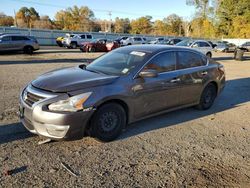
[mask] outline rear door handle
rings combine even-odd
[[[172,78],[174,79],[170,80],[171,83],[175,83],[180,81],[180,78]]]
[[[209,73],[207,71],[203,71],[201,74],[205,76],[206,75]]]

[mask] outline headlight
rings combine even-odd
[[[61,100],[57,102],[53,103],[48,106],[49,110],[54,111],[62,111],[75,112],[83,109],[83,105],[84,103],[89,97],[92,93],[93,92],[89,92],[87,93],[86,93],[74,96],[69,98],[65,100]]]

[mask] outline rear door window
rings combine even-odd
[[[178,55],[177,56],[178,58],[177,69],[183,69],[195,67],[206,65],[207,60],[205,59],[207,58],[201,56],[201,55],[191,52],[183,51],[181,52],[177,52]]]
[[[199,46],[202,47],[210,47],[210,45],[208,43],[204,42],[199,42]]]
[[[176,53],[174,52],[165,52],[158,55],[149,62],[144,68],[145,69],[151,69],[155,70],[159,73],[172,71],[176,70]]]
[[[92,39],[92,35],[87,35],[87,39]]]
[[[10,36],[6,36],[2,38],[2,41],[11,41],[11,37]]]
[[[12,41],[16,41],[29,40],[27,37],[21,36],[12,36]]]
[[[142,39],[137,37],[133,39],[136,41],[142,41]]]

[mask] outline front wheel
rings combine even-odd
[[[77,47],[77,45],[74,41],[73,43],[71,43],[70,47],[74,49],[78,48]]]
[[[200,103],[197,106],[198,109],[202,110],[206,110],[210,108],[212,106],[217,95],[217,93],[216,86],[213,84],[211,83],[207,85],[203,91],[200,99]]]
[[[95,52],[96,51],[94,47],[89,47],[89,52]]]
[[[126,115],[125,111],[121,105],[114,103],[110,103],[104,105],[100,107],[94,115],[91,120],[91,128],[90,126],[91,136],[92,136],[100,140],[105,142],[114,140],[115,139],[120,135],[123,128],[125,127],[126,123]]]
[[[24,49],[24,53],[27,54],[31,54],[29,55],[33,54],[33,50],[34,51],[32,46],[26,46]]]
[[[213,57],[212,56],[211,52],[209,52],[205,55],[209,58]]]

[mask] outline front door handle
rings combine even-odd
[[[209,73],[207,71],[203,71],[201,74],[205,76],[206,75]]]
[[[172,78],[174,79],[170,80],[171,83],[175,83],[180,81],[180,78]]]

